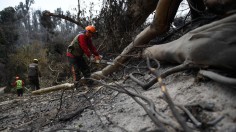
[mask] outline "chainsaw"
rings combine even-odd
[[[110,61],[102,59],[100,60],[95,60],[95,58],[93,56],[91,59],[90,57],[90,62],[100,64],[113,65],[114,65],[114,63]],[[102,57],[101,56],[101,58],[102,58]]]

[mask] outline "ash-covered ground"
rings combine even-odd
[[[18,97],[14,94],[0,94],[0,131],[58,131],[78,131],[99,132],[108,131],[117,132],[158,131],[160,127],[157,126],[143,107],[134,100],[134,98],[138,99],[148,110],[155,108],[155,111],[161,115],[156,116],[163,120],[161,122],[164,126],[165,130],[170,131],[181,131],[182,127],[179,125],[170,109],[170,105],[166,101],[164,97],[159,83],[157,83],[148,90],[144,90],[138,85],[129,79],[125,81],[121,79],[106,84],[118,89],[124,88],[143,97],[145,97],[153,102],[154,106],[152,106],[139,97],[126,94],[99,84],[94,86],[83,92],[79,90],[74,89],[63,91],[58,91],[40,95],[33,95],[30,93],[25,93],[23,97]],[[169,94],[175,105],[175,107],[191,131],[236,132],[236,89],[232,87],[217,83],[208,79],[203,81],[196,81],[196,75],[189,72],[178,72],[180,73],[175,73],[163,79]],[[200,126],[196,126],[186,113],[179,106],[184,106],[198,122]],[[153,76],[146,74],[143,80],[148,81],[153,78]],[[168,68],[164,68],[163,71]],[[166,123],[165,121],[170,121]]]

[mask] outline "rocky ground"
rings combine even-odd
[[[121,92],[102,85],[97,85],[82,92],[79,90],[73,89],[65,91],[58,91],[40,95],[31,95],[30,93],[26,93],[23,97],[19,98],[12,94],[0,94],[0,131],[81,131],[96,132],[111,131],[117,132],[158,131],[157,126],[147,113],[143,107],[134,100],[134,97],[148,109],[153,108],[140,98],[136,96],[131,96]],[[219,84],[210,80],[196,81],[196,74],[191,72],[180,72],[171,75],[163,80],[170,95],[175,104],[177,109],[192,132],[193,131],[197,131],[236,132],[236,89],[229,86]],[[128,90],[147,98],[153,102],[156,113],[161,115],[155,116],[163,120],[161,121],[167,131],[181,131],[182,127],[178,124],[171,111],[170,106],[163,97],[163,92],[161,91],[160,84],[156,83],[153,87],[146,91],[129,79],[124,82],[122,79],[114,83],[105,82],[114,88],[120,85]],[[184,111],[177,106],[184,106],[197,119],[200,124],[197,128]],[[146,75],[145,78],[147,82],[153,76]],[[163,71],[167,69],[163,67]],[[117,89],[122,89],[121,86]]]

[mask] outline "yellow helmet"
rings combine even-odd
[[[97,32],[96,31],[96,28],[94,26],[90,25],[85,28],[85,29],[90,32],[93,33]]]
[[[38,63],[38,59],[34,59],[33,61],[34,63]]]

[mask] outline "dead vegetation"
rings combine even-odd
[[[206,78],[200,78],[198,75],[198,70],[200,74],[222,83],[235,85],[235,79],[223,76],[207,71],[201,70],[210,67],[225,68],[232,71],[235,70],[235,63],[232,57],[235,53],[235,47],[224,50],[219,46],[216,52],[213,52],[211,57],[206,57],[209,53],[210,49],[196,50],[196,44],[204,47],[208,44],[217,44],[218,41],[213,43],[216,38],[211,41],[201,42],[206,38],[211,38],[210,35],[197,34],[199,30],[202,31],[209,29],[214,29],[220,32],[220,36],[229,40],[230,36],[223,36],[226,32],[221,32],[225,19],[220,20],[220,24],[220,29],[218,30],[219,24],[215,23],[201,27],[189,33],[177,40],[161,45],[156,45],[146,49],[143,57],[148,60],[141,59],[140,48],[147,47],[142,45],[148,43],[154,36],[162,34],[166,31],[180,1],[173,3],[161,0],[156,8],[157,16],[159,15],[166,19],[162,21],[158,19],[154,20],[152,25],[148,27],[138,35],[135,39],[115,60],[116,66],[109,66],[100,71],[103,80],[95,80],[97,85],[82,92],[80,90],[82,86],[76,89],[64,90],[74,85],[63,85],[55,86],[62,91],[56,91],[40,95],[34,95],[28,94],[22,98],[18,99],[13,99],[10,94],[2,97],[0,105],[2,115],[0,118],[1,125],[0,130],[7,131],[61,131],[59,130],[75,131],[159,131],[236,131],[235,123],[236,119],[235,90],[232,86],[224,85],[213,82]],[[161,64],[158,60],[180,63],[180,65],[176,66]],[[226,59],[220,59],[220,55],[214,58],[215,53],[221,53],[221,48],[224,55],[227,54]],[[232,41],[219,41],[227,45],[234,45],[234,39]],[[201,41],[199,43],[192,43],[188,40],[195,40]],[[161,4],[166,5],[170,4],[169,8],[162,8]],[[160,12],[172,10],[171,14]],[[229,31],[235,32],[232,24]],[[201,59],[195,59],[200,54]],[[205,58],[210,60],[203,61]],[[214,61],[218,59],[223,61]],[[233,14],[230,18],[235,17]],[[151,61],[148,57],[152,57]],[[231,52],[227,51],[234,50]]]

